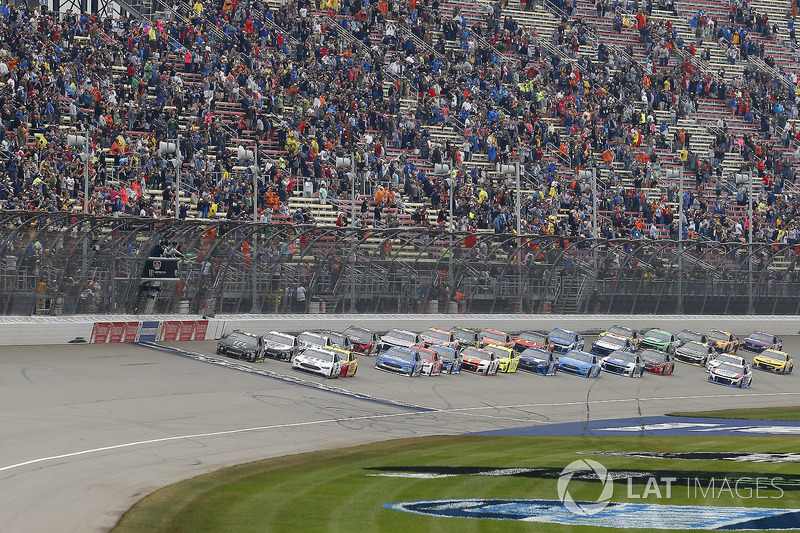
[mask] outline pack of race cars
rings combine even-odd
[[[745,388],[751,386],[753,369],[788,375],[793,369],[793,358],[782,350],[783,344],[780,338],[770,333],[756,331],[741,339],[728,332],[716,329],[701,333],[686,329],[676,334],[655,327],[643,332],[621,325],[615,325],[600,334],[587,350],[581,333],[559,328],[546,333],[529,331],[515,335],[492,329],[477,331],[461,327],[448,330],[433,328],[418,333],[396,328],[383,335],[359,326],[351,326],[342,332],[324,331],[305,331],[297,335],[274,331],[261,335],[236,330],[221,338],[217,348],[217,354],[255,362],[270,358],[290,362],[292,369],[331,378],[356,376],[360,356],[375,356],[375,367],[383,371],[410,376],[434,376],[467,372],[486,376],[521,371],[547,376],[562,373],[589,378],[599,377],[602,372],[629,377],[641,377],[646,373],[665,376],[673,373],[677,362],[706,368],[708,382],[733,387]],[[752,362],[737,354],[739,351],[753,353]]]

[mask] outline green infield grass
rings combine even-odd
[[[586,455],[595,452],[798,452],[797,437],[708,437],[527,437],[449,436],[397,440],[342,449],[294,455],[247,464],[201,476],[161,489],[143,499],[124,515],[112,533],[133,533],[366,532],[466,532],[480,531],[525,532],[567,532],[612,531],[607,528],[530,523],[516,521],[422,516],[383,508],[386,503],[435,499],[478,498],[518,498],[557,499],[557,476],[485,475],[491,469],[544,468],[556,473],[575,460],[588,458],[602,463],[609,471],[670,471],[683,473],[688,482],[676,481],[667,500],[665,485],[646,495],[644,485],[627,486],[622,480],[615,483],[612,501],[661,504],[760,507],[800,510],[800,490],[761,489],[759,500],[716,490],[698,495],[697,484],[690,488],[688,480],[701,476],[717,478],[796,477],[795,484],[800,487],[800,463],[768,463]],[[596,501],[602,490],[600,482],[572,481],[568,489],[575,500]],[[409,471],[420,475],[449,473],[453,476],[429,479],[405,476]],[[407,477],[382,477],[375,474],[393,474]]]
[[[763,408],[741,409],[733,409],[695,412],[679,412],[667,414],[669,416],[695,417],[702,418],[713,418],[763,420],[786,421],[800,421],[800,407],[796,406],[790,406],[786,407]]]

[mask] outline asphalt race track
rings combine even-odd
[[[778,376],[755,371],[752,389],[738,390],[706,383],[704,369],[678,364],[674,376],[633,379],[604,374],[592,380],[563,375],[545,377],[522,373],[489,377],[470,375],[408,378],[377,371],[371,358],[362,357],[357,375],[350,379],[325,380],[290,371],[288,363],[272,361],[251,365],[259,374],[212,362],[231,362],[213,355],[216,342],[174,343],[184,354],[135,345],[79,345],[40,347],[0,347],[0,531],[7,533],[53,532],[82,533],[109,531],[125,510],[148,493],[168,484],[234,464],[294,453],[405,437],[482,432],[560,423],[585,423],[608,419],[652,417],[675,411],[800,404],[800,376]],[[800,337],[784,338],[786,352],[800,354]]]

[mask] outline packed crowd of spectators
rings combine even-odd
[[[0,181],[0,210],[48,210],[81,209],[85,168],[81,147],[69,147],[67,136],[90,131],[89,208],[94,213],[157,217],[173,216],[177,166],[180,161],[182,201],[178,216],[253,218],[253,170],[240,166],[235,148],[259,145],[258,221],[316,222],[308,210],[289,211],[289,199],[295,190],[339,206],[337,225],[398,226],[400,214],[410,215],[410,223],[448,229],[448,178],[454,179],[454,229],[508,232],[516,229],[514,180],[494,173],[497,166],[521,161],[523,231],[589,237],[677,238],[679,204],[684,204],[684,237],[743,242],[749,229],[738,208],[747,205],[749,190],[723,169],[726,157],[741,157],[740,172],[757,174],[763,184],[753,192],[757,239],[790,242],[797,239],[797,197],[788,191],[795,182],[797,98],[796,92],[755,67],[736,78],[708,67],[709,46],[724,46],[732,63],[756,56],[770,63],[759,40],[786,31],[794,42],[793,14],[785,21],[769,21],[744,2],[731,1],[731,20],[715,20],[700,12],[690,18],[695,40],[679,34],[670,21],[652,16],[652,2],[631,13],[617,3],[597,2],[597,15],[612,19],[612,30],[631,35],[628,48],[600,43],[591,57],[579,54],[580,46],[596,43],[593,26],[577,17],[576,4],[568,0],[554,7],[564,10],[551,41],[513,18],[506,3],[486,4],[481,24],[471,24],[459,8],[427,0],[294,0],[277,9],[266,3],[199,0],[192,5],[176,5],[155,21],[68,12],[59,18],[41,8],[0,6],[0,72],[2,120],[0,143],[5,168]],[[731,129],[723,115],[710,128],[716,139],[707,152],[699,153],[678,121],[696,116],[708,99],[717,101],[754,128],[751,134]],[[591,183],[576,172],[594,168],[598,177],[599,228],[591,228]],[[680,196],[675,180],[666,178],[664,170],[679,164],[697,181]],[[178,138],[181,155],[159,153],[159,144]],[[336,167],[335,158],[354,154],[356,172]],[[353,186],[360,194],[356,220],[348,220]],[[434,164],[448,163],[449,173],[434,175]],[[634,51],[633,42],[644,44],[644,53]],[[543,9],[530,1],[520,8]]]

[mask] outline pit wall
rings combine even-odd
[[[527,330],[548,331],[557,327],[574,330],[586,334],[598,333],[617,323],[642,330],[654,327],[676,332],[686,328],[704,332],[711,328],[717,328],[742,336],[758,329],[779,335],[797,335],[800,331],[800,316],[715,316],[675,315],[665,316],[643,315],[368,315],[307,315],[233,315],[209,317],[185,315],[143,316],[107,315],[103,316],[37,317],[0,317],[0,345],[42,345],[76,343],[109,343],[128,342],[214,340],[235,329],[264,333],[270,330],[297,332],[308,329],[326,329],[341,331],[354,323],[382,333],[393,328],[421,331],[429,327],[448,329],[455,325],[478,329],[489,328],[512,332]]]

